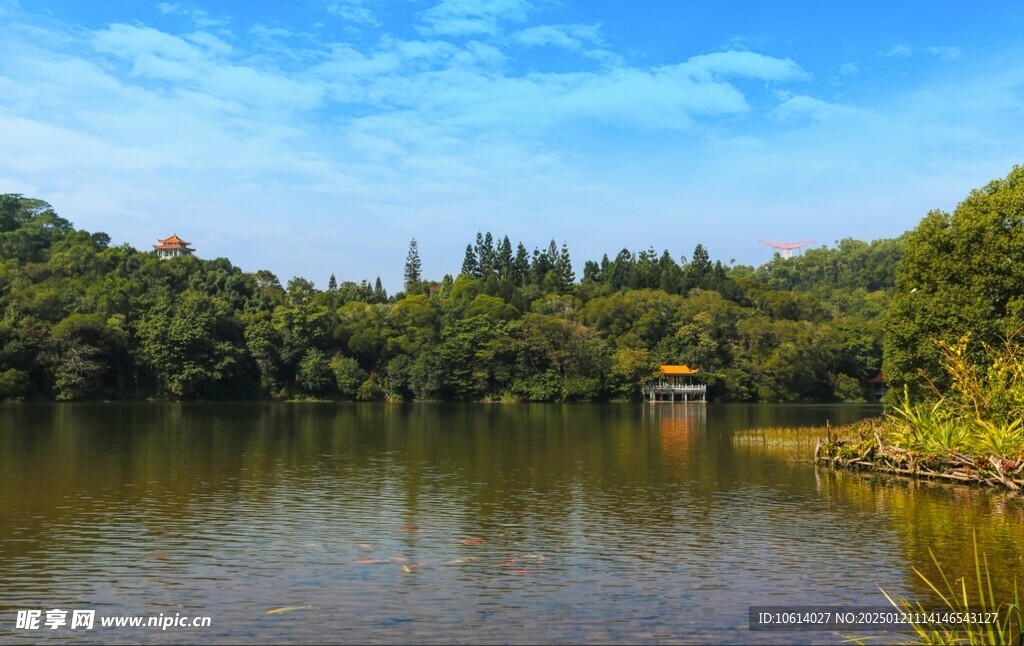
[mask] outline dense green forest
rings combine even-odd
[[[717,401],[857,401],[868,397],[868,381],[882,370],[883,316],[892,297],[902,242],[845,240],[786,260],[778,256],[760,268],[715,263],[701,244],[686,259],[649,249],[586,261],[578,281],[566,244],[532,249],[486,232],[468,243],[459,276],[424,281],[414,240],[405,262],[405,291],[389,297],[380,284],[330,281],[322,291],[305,278],[292,278],[284,287],[270,271],[244,272],[223,258],[209,260],[187,257],[165,260],[125,245],[112,246],[109,235],[78,230],[44,202],[10,194],[0,197],[0,398],[8,400],[238,399],[477,400],[582,401],[634,398],[660,362],[685,363],[700,369]]]
[[[990,369],[998,349],[1024,343],[1024,167],[1016,166],[1006,178],[995,180],[971,193],[951,214],[940,211],[930,212],[915,229],[904,236],[904,257],[898,268],[896,289],[888,319],[885,341],[885,373],[891,384],[907,385],[914,399],[950,394],[951,381],[943,346],[963,345],[964,359],[979,371],[979,378],[1002,380],[1007,388],[1017,387],[1024,396],[1024,383],[1012,384],[1012,374],[996,375]]]

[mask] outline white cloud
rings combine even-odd
[[[159,12],[164,15],[178,15],[183,16],[189,19],[199,28],[203,28],[226,25],[229,20],[222,18],[213,18],[205,11],[201,9],[193,8],[174,3],[161,2],[156,5]]]
[[[499,24],[503,22],[519,23],[525,21],[531,5],[527,0],[442,0],[440,3],[424,11],[420,16],[422,23],[416,27],[421,34],[461,37],[479,35],[497,35],[500,31]]]
[[[126,177],[135,176],[160,168],[162,156],[142,145],[123,145],[111,142],[104,136],[99,136],[20,117],[0,117],[0,128],[6,133],[5,144],[9,157],[5,164],[13,164],[16,159],[16,167],[20,172],[41,173],[77,173],[87,168],[90,174],[121,173]]]
[[[749,107],[742,93],[729,84],[705,79],[695,74],[687,64],[659,67],[650,71],[636,68],[619,68],[606,73],[598,73],[579,76],[578,84],[570,84],[561,95],[555,94],[556,112],[567,118],[586,116],[642,127],[661,128],[677,128],[689,126],[694,115],[710,115],[746,112]]]
[[[716,74],[727,76],[744,76],[769,81],[806,80],[810,77],[794,60],[776,58],[749,51],[732,51],[716,52],[691,57],[687,62],[694,66]]]
[[[362,51],[348,44],[334,44],[328,59],[310,69],[309,79],[316,79],[332,99],[346,103],[373,105],[376,111],[413,112],[445,128],[453,128],[465,137],[468,132],[498,128],[530,137],[556,124],[592,120],[626,127],[684,129],[691,126],[696,115],[740,114],[750,108],[743,94],[734,86],[710,73],[708,68],[719,70],[719,75],[742,73],[768,79],[803,78],[803,72],[790,61],[747,53],[742,58],[705,56],[701,66],[688,62],[651,68],[624,65],[609,56],[606,67],[598,71],[538,72],[516,75],[506,70],[507,54],[493,45],[472,41],[461,47],[442,41],[408,41],[383,37],[372,50]],[[398,142],[392,135],[386,141]]]
[[[475,41],[471,41],[451,58],[451,65],[456,68],[477,69],[497,69],[503,66],[508,59],[501,49],[488,44]]]
[[[381,107],[415,112],[423,118],[462,134],[496,129],[531,137],[556,124],[592,120],[626,127],[679,129],[690,127],[694,116],[741,113],[750,109],[743,95],[730,84],[709,78],[687,63],[648,70],[632,67],[622,67],[599,72],[551,73],[534,73],[519,77],[498,75],[458,66],[405,76],[385,76],[365,80],[353,79],[343,87],[353,99],[357,93]]]
[[[516,32],[512,37],[520,44],[531,47],[537,47],[549,45],[569,50],[578,50],[588,43],[601,44],[600,24],[587,25],[583,24],[567,24],[565,25],[539,25]]]
[[[340,0],[342,1],[332,2],[326,6],[328,12],[341,18],[349,22],[376,27],[380,26],[380,23],[371,10],[366,7],[364,0]]]
[[[176,77],[193,77],[200,73],[197,67],[205,62],[206,56],[201,49],[181,38],[150,27],[140,27],[121,24],[112,24],[106,29],[94,33],[92,45],[96,50],[134,63],[133,73],[144,76],[153,75],[152,67],[159,67],[169,71],[154,75],[160,77],[170,73],[171,63],[180,68],[179,72],[173,73],[174,80],[180,80]]]
[[[273,28],[260,24],[256,24],[250,29],[250,33],[259,38],[273,39],[276,38],[290,38],[296,35],[295,33],[289,30],[281,28]]]
[[[781,121],[789,121],[803,119],[810,119],[814,121],[828,121],[836,119],[857,116],[864,114],[862,110],[855,108],[827,102],[813,97],[797,95],[789,98],[778,106],[772,112],[772,116]]]
[[[913,55],[913,48],[903,44],[898,44],[883,52],[879,52],[880,56],[888,58],[906,58]]]
[[[130,63],[132,76],[180,84],[186,88],[203,90],[211,96],[266,108],[307,109],[319,105],[323,91],[317,84],[293,80],[288,76],[270,69],[262,69],[231,63],[227,58],[232,51],[230,46],[214,36],[204,33],[193,33],[181,38],[149,27],[114,24],[94,34],[92,43],[97,51]]]
[[[961,55],[961,51],[959,47],[945,46],[939,47],[929,47],[926,51],[936,57],[943,61],[953,61],[959,59]]]
[[[588,59],[594,60],[608,68],[625,66],[625,60],[623,56],[617,53],[604,49],[597,49],[590,49],[580,52],[582,56]]]
[[[906,58],[910,57],[917,51],[923,51],[945,62],[953,61],[959,59],[962,53],[960,47],[950,46],[934,46],[916,50],[904,44],[898,44],[884,52],[879,52],[879,55],[888,58]]]
[[[217,57],[225,57],[230,55],[233,51],[231,45],[216,36],[207,32],[200,31],[182,35],[183,39],[200,47],[210,54]]]
[[[859,74],[863,71],[861,69],[857,64],[852,62],[841,64],[838,70],[838,74],[841,76],[851,76]]]

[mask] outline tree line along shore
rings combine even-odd
[[[458,275],[422,277],[416,241],[409,244],[403,292],[388,295],[379,282],[329,279],[323,290],[301,276],[282,283],[269,271],[244,272],[225,258],[205,260],[190,256],[161,260],[155,253],[112,244],[110,235],[79,230],[42,201],[13,194],[0,196],[0,400],[271,399],[483,401],[598,401],[639,399],[641,386],[665,362],[697,367],[713,402],[865,402],[883,374],[891,390],[915,400],[950,394],[940,342],[951,343],[970,333],[966,356],[983,372],[990,361],[982,348],[999,343],[1024,322],[1024,200],[1019,166],[1007,176],[971,193],[953,214],[930,212],[915,229],[898,238],[867,242],[850,239],[754,267],[714,261],[701,243],[687,257],[649,248],[586,261],[577,279],[567,243],[528,248],[487,232],[468,242]]]
[[[638,399],[642,383],[663,363],[684,363],[698,369],[712,401],[865,401],[882,366],[883,315],[892,297],[901,240],[842,241],[834,248],[812,249],[790,260],[778,256],[760,268],[722,264],[698,243],[688,258],[650,249],[585,262],[577,280],[567,244],[527,248],[486,232],[469,241],[458,275],[424,279],[415,240],[409,245],[403,291],[389,296],[379,282],[329,279],[324,289],[299,276],[282,285],[270,271],[244,272],[225,258],[205,260],[192,256],[162,259],[155,253],[112,244],[109,235],[78,230],[43,201],[6,194],[0,200],[0,399],[42,401],[265,399],[488,401],[597,401]]]

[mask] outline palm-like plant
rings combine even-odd
[[[1024,426],[1019,418],[1011,422],[1000,424],[985,420],[976,420],[976,427],[978,431],[973,438],[976,448],[982,452],[991,454],[998,458],[1007,459],[1024,453]]]

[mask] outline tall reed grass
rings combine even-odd
[[[766,452],[798,461],[812,461],[818,440],[830,431],[825,427],[767,427],[733,432],[732,443],[753,448],[759,448]]]
[[[911,625],[920,643],[939,645],[954,644],[1024,646],[1024,609],[1016,579],[1008,601],[999,601],[993,587],[990,566],[986,556],[978,550],[976,533],[973,537],[974,557],[974,583],[969,587],[966,575],[951,581],[933,552],[929,551],[941,581],[929,577],[916,568],[915,572],[941,603],[941,610],[932,605],[901,599],[897,601],[882,589],[883,594],[893,606],[907,612],[938,619]],[[968,621],[956,622],[942,621],[943,614],[967,617]]]

